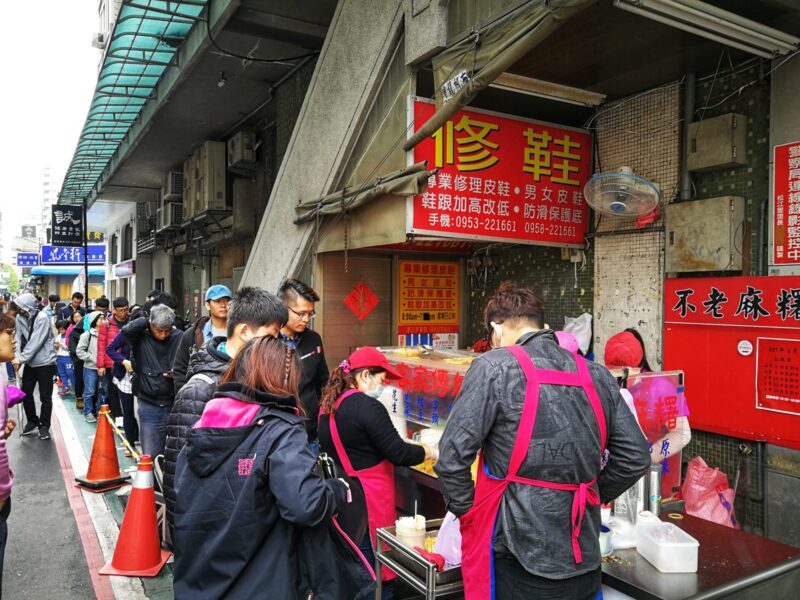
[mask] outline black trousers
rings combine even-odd
[[[496,598],[506,600],[594,600],[597,596],[601,589],[601,569],[595,571],[566,579],[550,579],[534,575],[525,570],[516,559],[512,557],[495,555],[495,580]]]
[[[103,387],[105,391],[106,401],[108,404],[111,415],[114,419],[123,416],[118,388],[113,382],[112,372],[110,368],[106,368],[105,375],[101,379]]]
[[[5,549],[8,535],[7,520],[10,514],[11,506],[11,498],[8,498],[0,512],[0,593],[2,593],[2,584]]]
[[[71,356],[73,364],[73,371],[75,375],[76,383],[76,387],[75,392],[76,398],[82,398],[84,389],[83,375],[83,371],[84,363],[75,356]]]
[[[22,381],[22,391],[26,394],[23,403],[27,421],[50,427],[52,410],[52,403],[53,377],[55,373],[55,364],[37,367],[33,367],[26,365],[23,370]],[[37,418],[36,407],[33,393],[38,383],[41,406],[40,416]]]

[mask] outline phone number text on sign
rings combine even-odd
[[[559,127],[543,123],[476,111],[461,111],[431,137],[418,144],[413,151],[413,162],[428,161],[428,168],[437,168],[437,174],[430,177],[425,192],[411,200],[410,233],[431,233],[446,237],[495,240],[509,240],[532,244],[583,245],[589,213],[582,191],[591,174],[592,135],[585,131]],[[434,113],[427,102],[412,99],[416,130]]]

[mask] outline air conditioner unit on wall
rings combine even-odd
[[[183,205],[176,203],[168,203],[157,211],[157,226],[156,231],[161,232],[166,230],[178,228],[181,224],[183,220]]]
[[[182,195],[183,203],[183,215],[184,219],[190,219],[194,213],[194,189],[195,185],[194,180],[194,154],[183,163],[184,186]]]
[[[92,41],[91,43],[92,47],[99,49],[103,49],[105,46],[105,35],[102,33],[95,33],[92,37]]]
[[[256,137],[254,132],[246,131],[239,131],[227,141],[227,167],[232,168],[246,166],[253,166],[256,161],[256,154],[255,149]]]
[[[665,270],[669,272],[741,271],[745,226],[744,197],[724,196],[716,198],[671,203],[666,206],[666,257]]]
[[[192,183],[194,195],[193,209],[195,215],[209,210],[228,210],[226,188],[226,145],[222,142],[206,141],[195,154],[194,169],[194,179]]]
[[[181,171],[172,171],[167,174],[162,192],[162,197],[165,202],[181,202],[184,188],[184,173]]]

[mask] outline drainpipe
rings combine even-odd
[[[694,120],[695,107],[696,85],[696,76],[694,72],[686,74],[685,80],[683,110],[683,133],[682,156],[682,167],[680,189],[680,200],[683,201],[692,199],[692,182],[691,175],[688,169],[689,139],[689,125]]]

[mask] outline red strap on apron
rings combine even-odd
[[[329,415],[329,424],[332,440],[336,449],[338,456],[347,475],[354,476],[354,470],[347,454],[341,441],[333,414]],[[333,412],[338,409],[344,399],[358,392],[358,389],[350,389],[342,394],[338,399]]]
[[[526,378],[526,397],[522,415],[510,462],[506,480],[544,488],[573,492],[571,527],[572,548],[576,563],[582,563],[582,555],[579,544],[579,537],[587,503],[594,506],[599,505],[599,497],[593,486],[596,482],[596,478],[588,482],[576,484],[568,484],[536,480],[518,477],[518,471],[528,452],[538,409],[540,383],[582,387],[587,395],[600,429],[601,443],[600,453],[602,454],[606,439],[606,427],[604,413],[583,357],[574,354],[578,372],[574,373],[536,369],[532,359],[522,346],[515,345],[506,347],[516,358]]]
[[[364,492],[367,508],[368,525],[373,546],[377,544],[376,529],[394,525],[396,518],[394,468],[390,462],[385,459],[371,468],[358,470],[354,469],[340,438],[334,415],[332,413],[329,417],[329,425],[332,440],[340,461],[347,475],[358,479]],[[342,402],[351,395],[358,393],[358,389],[349,389],[338,398],[334,411],[339,408]],[[381,572],[382,581],[387,581],[395,578],[396,574],[383,565]]]

